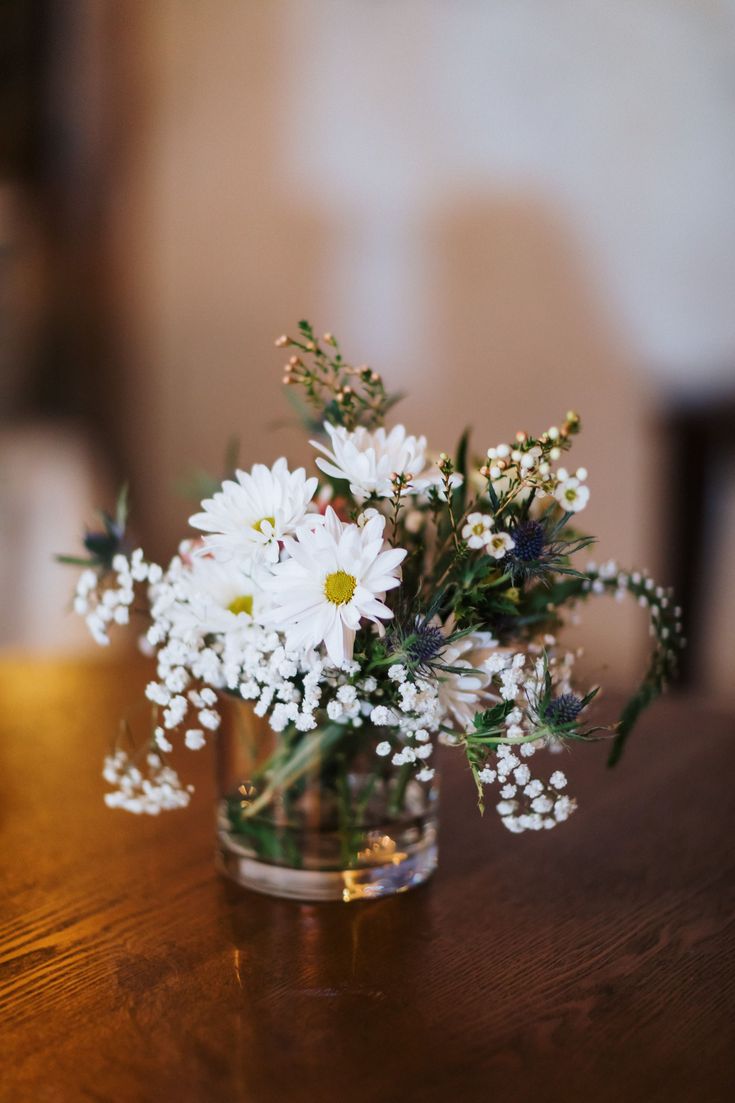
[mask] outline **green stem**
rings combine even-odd
[[[277,791],[288,788],[325,759],[344,735],[347,729],[338,725],[330,725],[306,736],[296,749],[270,774],[265,788],[244,813],[249,817],[255,815],[272,800]]]
[[[338,798],[338,807],[341,859],[344,868],[349,868],[354,864],[355,856],[355,848],[353,844],[354,818],[348,772],[344,756],[339,756],[339,767],[336,782],[336,787]]]
[[[370,798],[378,780],[378,773],[374,772],[369,778],[358,799],[355,804],[356,821],[361,824]]]
[[[397,815],[402,811],[404,803],[406,790],[413,770],[412,766],[408,763],[401,766],[398,776],[397,782],[389,803],[389,812],[393,815]]]

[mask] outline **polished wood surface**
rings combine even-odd
[[[366,904],[301,905],[246,893],[213,873],[212,763],[209,751],[184,754],[197,791],[189,809],[142,819],[104,808],[100,763],[119,715],[137,700],[149,673],[140,663],[67,664],[7,662],[0,666],[0,806],[3,821],[0,968],[1,1099],[10,1103],[169,1101],[279,1103],[485,1101],[716,1101],[733,1099],[734,970],[733,721],[699,703],[669,698],[648,715],[616,772],[604,770],[605,747],[578,750],[564,764],[582,808],[565,826],[539,835],[510,836],[491,813],[478,819],[471,786],[457,758],[447,757],[440,869],[431,884],[401,897]]]

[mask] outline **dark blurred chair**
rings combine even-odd
[[[672,406],[665,418],[665,433],[668,453],[666,487],[669,523],[669,536],[664,558],[664,573],[674,587],[678,603],[682,606],[684,628],[688,644],[682,655],[679,678],[681,686],[690,686],[702,676],[706,649],[707,609],[713,598],[710,581],[716,569],[718,555],[729,555],[722,545],[723,530],[721,505],[735,454],[735,393],[693,403]]]

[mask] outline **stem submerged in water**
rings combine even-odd
[[[405,799],[406,791],[412,772],[412,766],[407,763],[400,767],[395,785],[388,803],[388,812],[392,815],[399,815],[403,810]]]
[[[239,757],[222,747],[227,768],[222,775],[223,812],[235,847],[242,847],[251,857],[268,864],[303,870],[354,871],[383,861],[376,839],[399,838],[413,772],[409,764],[397,768],[374,753],[382,734],[366,725],[360,732],[346,725],[332,723],[308,733],[287,730],[275,739],[267,732],[261,744],[251,736]],[[267,757],[260,752],[263,744],[271,751]]]
[[[353,837],[355,820],[348,768],[345,757],[340,754],[336,781],[337,807],[339,822],[340,849],[343,868],[350,868],[355,864],[356,854]]]

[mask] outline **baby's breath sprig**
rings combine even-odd
[[[290,356],[285,368],[283,382],[287,385],[299,385],[303,387],[309,404],[319,412],[319,419],[352,430],[359,426],[373,428],[382,425],[387,412],[402,396],[386,392],[382,376],[367,365],[354,367],[344,359],[337,339],[329,332],[323,335],[321,342],[308,321],[303,320],[298,324],[299,338],[282,335],[275,342],[277,348],[292,348],[300,351]]]
[[[586,742],[612,738],[614,730],[607,726],[587,726],[583,713],[599,691],[597,686],[581,697],[567,690],[559,692],[559,670],[553,678],[549,655],[544,651],[518,694],[515,679],[512,690],[500,683],[502,700],[475,714],[471,730],[465,731],[459,739],[475,782],[480,810],[484,809],[484,786],[513,770],[513,781],[506,777],[501,794],[504,800],[512,800],[504,815],[522,815],[518,786],[527,788],[523,791],[530,799],[528,813],[550,811],[556,807],[552,792],[552,803],[538,781],[531,782],[529,769],[521,762],[543,746],[559,746],[568,741]],[[555,772],[551,780],[552,789],[563,787],[565,781],[561,772]],[[532,816],[529,827],[553,826]],[[557,811],[565,817],[573,807],[563,802]],[[520,824],[506,824],[511,830],[519,829]],[[531,802],[538,799],[541,807],[535,809]]]
[[[504,721],[513,706],[511,702],[503,701],[488,711],[476,715],[474,730],[465,733],[453,741],[463,748],[476,787],[479,812],[484,813],[484,784],[483,772],[487,770],[492,752],[496,752],[501,748],[517,749],[539,745],[554,734],[549,725],[544,725],[521,737],[510,737]],[[580,739],[584,736],[569,733],[567,737]]]
[[[682,609],[674,604],[672,590],[658,585],[645,571],[620,571],[613,560],[598,567],[594,564],[589,564],[586,571],[587,579],[577,581],[579,593],[583,596],[594,594],[613,593],[619,601],[628,594],[636,599],[641,607],[650,610],[650,633],[654,641],[647,671],[637,690],[622,711],[616,727],[616,736],[607,764],[613,766],[620,760],[628,738],[639,716],[667,687],[676,676],[679,656],[686,643],[682,630]]]

